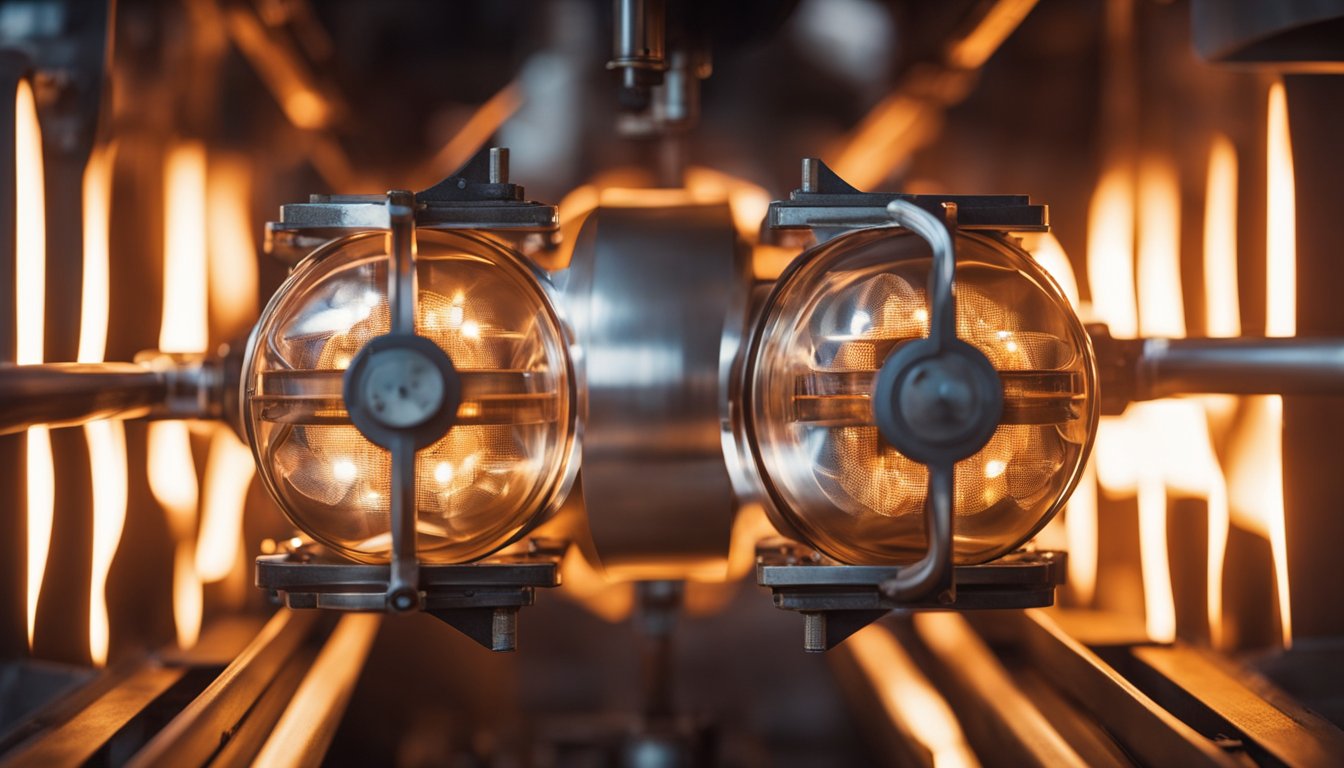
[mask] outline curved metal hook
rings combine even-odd
[[[913,602],[953,589],[953,527],[954,461],[929,463],[929,478],[925,513],[927,549],[923,557],[880,585],[881,594],[894,601]],[[930,326],[928,341],[936,351],[942,351],[956,337],[955,298],[954,292],[956,204],[945,202],[946,221],[940,221],[937,217],[912,203],[902,200],[893,200],[887,209],[892,221],[926,240],[932,249],[932,259],[928,287]]]

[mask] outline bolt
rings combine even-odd
[[[498,652],[515,651],[517,646],[517,629],[518,621],[517,608],[498,607],[493,610],[491,629],[491,650]]]
[[[395,592],[389,596],[389,604],[393,610],[400,612],[407,612],[416,608],[419,602],[418,595],[414,590],[408,588],[404,588]]]
[[[819,169],[819,161],[814,158],[803,158],[802,163],[801,192],[818,192],[820,184]]]
[[[494,147],[489,150],[489,174],[488,181],[492,184],[503,184],[508,183],[509,169],[509,152],[507,148]]]
[[[826,640],[827,630],[827,618],[825,612],[803,612],[804,622],[804,652],[817,653],[824,652],[828,649]]]

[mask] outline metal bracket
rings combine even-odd
[[[525,553],[499,556],[471,564],[419,564],[418,581],[422,610],[447,623],[491,651],[516,650],[518,609],[534,603],[535,589],[560,585],[559,563],[568,542],[531,540]],[[331,555],[313,544],[288,553],[262,556],[256,560],[255,582],[258,587],[271,591],[283,604],[292,609],[322,609],[381,613],[387,609],[386,591],[390,574],[388,565],[358,564]]]
[[[1067,558],[1064,552],[1014,552],[987,564],[955,567],[954,576],[957,588],[953,601],[941,603],[935,595],[913,600],[894,599],[883,592],[882,585],[901,576],[911,566],[845,566],[801,545],[776,542],[757,548],[757,583],[772,590],[775,607],[802,613],[805,620],[805,651],[813,652],[827,651],[858,630],[893,610],[966,610],[1021,609],[1054,605],[1055,588],[1065,582]]]
[[[508,149],[490,148],[479,153],[458,171],[437,184],[414,195],[413,211],[416,228],[428,229],[499,231],[503,233],[557,233],[559,227],[555,206],[526,200],[524,187],[508,182]],[[388,229],[385,195],[312,195],[308,202],[282,205],[280,220],[266,224],[265,251],[287,262],[295,262],[323,243],[353,232]]]
[[[936,216],[942,216],[945,204],[955,204],[958,214],[958,228],[966,230],[1026,231],[1047,231],[1049,227],[1048,206],[1031,204],[1028,195],[938,195],[862,192],[849,185],[818,158],[803,159],[801,188],[791,192],[789,200],[771,202],[765,222],[765,230],[815,229],[823,240],[840,232],[862,227],[891,225],[888,205],[895,200],[906,201]]]

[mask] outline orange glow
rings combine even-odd
[[[111,147],[101,147],[94,150],[86,167],[82,187],[83,217],[83,261],[80,327],[77,360],[82,363],[94,363],[104,361],[109,321],[110,279],[109,233],[113,151]]]
[[[1103,417],[1096,442],[1097,476],[1101,487],[1112,497],[1138,496],[1141,562],[1147,631],[1152,639],[1163,642],[1175,639],[1176,625],[1167,536],[1168,492],[1208,501],[1208,616],[1215,643],[1221,638],[1221,576],[1227,533],[1226,482],[1211,441],[1206,413],[1197,400],[1170,400],[1133,404],[1123,417]],[[1174,169],[1169,162],[1153,160],[1143,163],[1139,177],[1137,300],[1135,294],[1133,247],[1134,191],[1125,174],[1113,172],[1104,176],[1093,199],[1089,235],[1089,275],[1096,312],[1120,338],[1135,336],[1182,337],[1186,331],[1180,271],[1180,192]]]
[[[46,249],[45,187],[41,133],[33,91],[28,80],[19,80],[15,98],[15,252],[16,360],[18,364],[43,363],[45,327]],[[49,553],[54,511],[54,470],[49,433],[45,426],[29,429],[26,437],[27,539],[27,633],[30,649],[33,639],[36,611]]]
[[[522,105],[523,90],[514,80],[506,85],[475,110],[472,114],[436,154],[428,165],[440,175],[454,173],[471,159],[499,129]]]
[[[1095,596],[1098,562],[1098,511],[1096,459],[1095,453],[1087,463],[1078,485],[1068,502],[1064,514],[1068,551],[1068,582],[1078,604],[1085,606],[1090,604]]]
[[[934,766],[978,766],[979,762],[968,744],[953,710],[905,650],[883,626],[874,623],[852,635],[841,647],[851,655],[875,691],[888,717],[929,751]]]
[[[147,459],[149,484],[153,495],[166,512],[170,534],[175,542],[173,591],[175,620],[179,647],[188,648],[194,645],[199,635],[202,608],[201,584],[195,570],[193,547],[199,491],[188,430],[184,421],[153,422],[148,429]]]
[[[162,351],[180,353],[204,352],[208,342],[206,219],[206,153],[201,143],[189,142],[172,147],[165,160],[164,303],[159,345]],[[195,569],[194,548],[199,498],[199,489],[187,425],[183,422],[157,422],[150,425],[148,436],[148,479],[153,494],[167,514],[170,533],[176,544],[174,559],[174,614],[179,645],[184,648],[193,646],[199,635],[202,610],[201,584]]]
[[[740,237],[749,242],[755,242],[758,238],[761,225],[766,215],[771,199],[770,194],[760,186],[740,178],[712,169],[701,167],[690,167],[685,173],[685,186],[694,198],[708,202],[726,200],[729,204],[737,231]]]
[[[1296,335],[1296,248],[1294,171],[1285,92],[1281,83],[1274,83],[1269,93],[1267,147],[1268,163],[1267,277],[1266,336],[1287,337]]]
[[[563,197],[557,206],[557,216],[560,226],[564,227],[596,208],[600,202],[600,192],[598,187],[592,184],[585,184],[574,188]]]
[[[1138,332],[1137,308],[1135,302],[1134,263],[1134,190],[1131,175],[1122,168],[1112,168],[1103,173],[1089,205],[1087,253],[1088,265],[1087,273],[1094,311],[1100,321],[1107,324],[1112,335],[1118,338],[1134,338]]]
[[[973,30],[950,46],[947,55],[949,65],[963,69],[972,70],[980,68],[1000,46],[1006,37],[1012,33],[1036,4],[1036,0],[1011,0],[1007,2],[998,2],[989,6],[989,10]]]
[[[124,424],[117,420],[91,422],[84,427],[89,448],[93,487],[93,533],[89,627],[89,645],[91,659],[96,666],[103,666],[107,660],[110,633],[106,595],[107,577],[121,539],[126,515],[128,486],[127,457]]]
[[[1204,232],[1204,277],[1206,334],[1211,337],[1235,337],[1241,334],[1238,288],[1237,230],[1237,203],[1238,167],[1235,147],[1227,137],[1220,134],[1214,137],[1211,147],[1206,185]],[[1211,642],[1214,647],[1221,647],[1224,635],[1222,581],[1230,524],[1227,479],[1219,469],[1219,474],[1208,495],[1209,537],[1206,581],[1207,589],[1206,603]],[[1226,426],[1235,415],[1238,399],[1232,396],[1209,395],[1202,399],[1215,435],[1226,435]]]
[[[128,470],[124,427],[120,421],[101,421],[84,425],[89,452],[92,487],[92,553],[89,613],[89,643],[90,657],[95,666],[103,666],[107,659],[110,632],[106,596],[107,576],[119,545],[126,517],[128,486]],[[109,318],[110,284],[109,234],[113,151],[110,146],[95,149],[85,170],[82,193],[84,222],[82,289],[78,362],[95,363],[104,360]]]
[[[163,316],[158,347],[163,352],[186,353],[204,352],[207,347],[207,326],[206,179],[206,158],[204,146],[194,141],[177,145],[168,153],[165,164],[164,265],[164,289]]]
[[[230,339],[246,333],[257,318],[258,266],[253,237],[254,227],[250,213],[250,170],[243,158],[216,158],[210,165],[207,183],[207,211],[210,320],[218,338]]]
[[[1230,440],[1230,503],[1233,523],[1269,539],[1274,563],[1283,647],[1292,646],[1292,620],[1287,553],[1282,454],[1283,404],[1280,396],[1260,396],[1245,399],[1244,415]],[[1282,85],[1276,82],[1269,91],[1267,121],[1267,203],[1266,334],[1270,336],[1293,336],[1296,331],[1296,252],[1294,175],[1286,99]]]
[[[863,119],[835,151],[828,153],[827,162],[836,174],[858,189],[869,189],[881,183],[929,137],[933,135],[939,126],[939,107],[929,101],[913,98],[902,91],[898,90],[878,103]]]
[[[219,581],[228,576],[238,560],[243,518],[248,489],[255,472],[255,464],[250,449],[237,438],[229,426],[216,426],[211,442],[204,477],[204,491],[201,509],[201,522],[195,558],[195,569],[204,583]]]
[[[1138,196],[1140,202],[1138,260],[1139,331],[1144,336],[1175,338],[1186,336],[1180,267],[1180,194],[1174,168],[1167,161],[1146,161],[1141,169]]]
[[[566,553],[561,563],[562,586],[558,594],[575,602],[609,623],[618,623],[628,618],[633,610],[634,600],[634,584],[628,581],[618,582],[608,582],[602,573],[592,566],[577,547],[571,547]]]
[[[1204,225],[1206,321],[1208,337],[1235,337],[1241,335],[1238,288],[1236,231],[1237,225],[1237,193],[1238,173],[1236,151],[1227,136],[1217,135],[1211,147],[1206,192],[1206,204]]]
[[[1053,233],[1046,232],[1023,237],[1023,246],[1040,266],[1055,280],[1075,311],[1080,307],[1080,296],[1077,280],[1069,258]]]
[[[226,21],[229,34],[240,51],[248,60],[276,99],[291,124],[300,129],[313,130],[324,128],[330,121],[334,112],[332,105],[320,94],[313,77],[304,64],[287,48],[272,41],[262,23],[249,8],[231,7],[226,13]]]
[[[339,721],[359,679],[383,618],[376,614],[348,614],[342,617],[291,698],[286,708],[255,759],[255,764],[267,766],[297,766],[307,763],[293,750],[296,743],[311,747],[314,753],[325,753]]]

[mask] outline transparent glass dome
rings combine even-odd
[[[917,560],[927,549],[924,519],[928,475],[926,467],[894,450],[879,436],[870,401],[877,373],[891,351],[902,343],[928,335],[927,283],[932,254],[925,240],[898,228],[865,229],[835,239],[803,255],[782,275],[763,312],[748,363],[747,434],[782,525],[834,559],[851,564],[897,564]],[[963,232],[956,236],[957,336],[983,352],[1000,375],[1004,393],[1003,417],[989,442],[976,454],[955,464],[954,523],[956,563],[982,563],[1020,547],[1056,513],[1077,481],[1096,427],[1095,360],[1084,328],[1053,280],[1022,250],[1005,238]]]
[[[416,332],[442,347],[461,377],[462,397],[454,426],[439,440],[416,454],[417,553],[426,562],[462,562],[488,555],[543,519],[562,501],[574,474],[575,407],[573,381],[565,332],[545,289],[545,279],[511,251],[475,234],[419,230],[416,263],[418,286]],[[353,559],[370,563],[390,558],[390,453],[368,441],[351,423],[342,396],[344,371],[368,340],[389,332],[386,237],[382,232],[349,235],[321,247],[301,263],[267,306],[250,342],[244,370],[243,417],[264,483],[293,523],[316,540]]]

